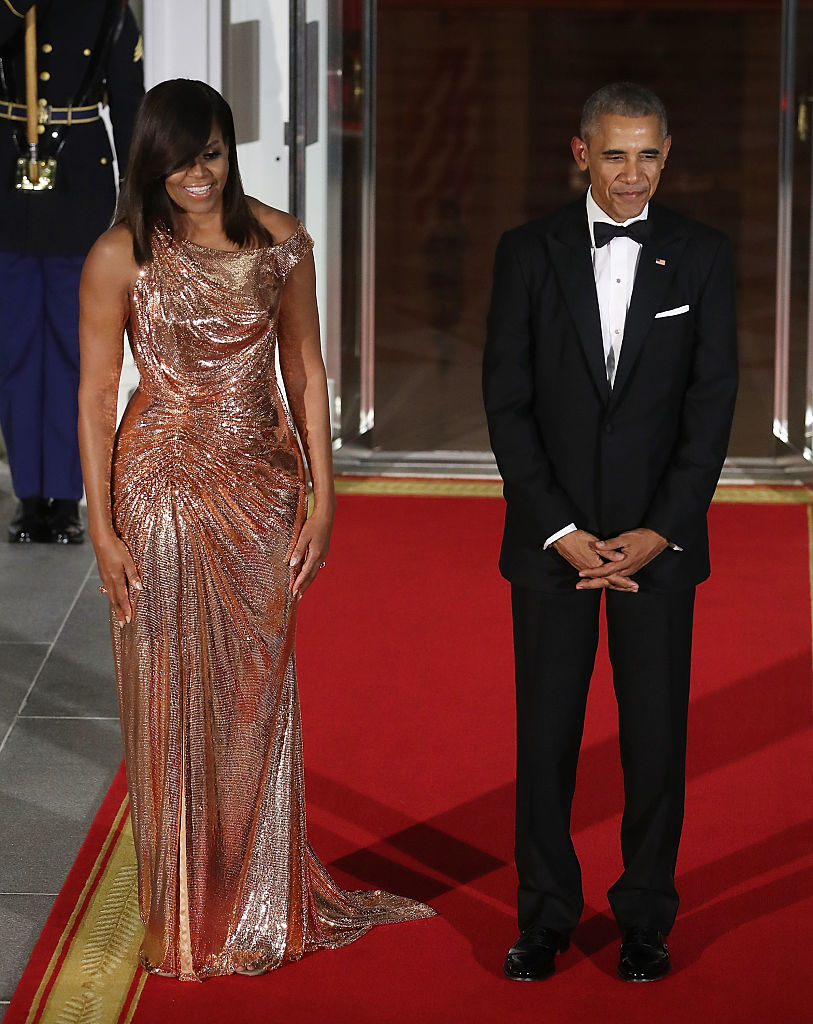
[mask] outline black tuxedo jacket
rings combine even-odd
[[[573,589],[578,573],[552,548],[542,550],[546,539],[571,522],[603,539],[637,527],[650,527],[684,550],[666,549],[634,577],[644,590],[674,590],[692,587],[710,574],[706,516],[726,453],[737,387],[735,284],[730,244],[719,232],[652,203],[648,211],[653,233],[641,250],[614,386],[608,386],[585,202],[584,198],[543,219],[506,232],[498,243],[484,363],[484,395],[491,442],[503,480],[507,508],[499,569],[514,584],[541,590]]]

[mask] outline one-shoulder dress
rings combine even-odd
[[[296,603],[290,596],[288,559],[307,512],[302,453],[277,382],[275,368],[278,310],[287,275],[311,250],[312,242],[301,223],[291,238],[272,246],[229,252],[205,248],[158,230],[153,237],[154,258],[141,269],[131,294],[128,334],[141,379],[137,398],[123,418],[114,449],[112,490],[114,527],[131,551],[143,581],[130,624],[121,629],[110,615],[139,883],[139,904],[145,931],[140,957],[146,970],[192,980],[244,970],[271,969],[319,948],[349,944],[374,925],[432,916],[426,905],[380,891],[350,892],[338,889],[309,846],[306,833],[299,709],[294,654]]]

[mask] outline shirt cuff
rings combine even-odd
[[[552,535],[547,539],[543,546],[543,550],[547,550],[552,545],[559,539],[564,536],[577,530],[576,524],[571,523]]]

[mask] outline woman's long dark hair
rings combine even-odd
[[[139,266],[152,259],[151,237],[156,227],[163,223],[171,233],[177,230],[178,208],[169,197],[164,184],[167,176],[193,163],[207,145],[214,122],[219,127],[224,143],[228,148],[229,172],[223,191],[223,225],[227,238],[238,247],[273,244],[272,236],[251,211],[243,189],[237,158],[233,117],[230,107],[219,93],[204,82],[186,79],[176,79],[159,83],[145,94],[137,115],[131,143],[129,164],[119,197],[114,223],[125,223],[132,232],[134,256]]]

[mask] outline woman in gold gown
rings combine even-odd
[[[204,83],[176,79],[150,90],[139,113],[116,224],[97,241],[86,262],[81,289],[80,438],[90,529],[109,610],[145,933],[140,958],[146,970],[186,979],[267,971],[317,948],[346,945],[376,924],[430,916],[425,905],[384,892],[341,892],[312,852],[306,834],[294,636],[298,601],[325,562],[334,511],[328,400],[320,346],[311,240],[300,222],[245,196],[240,182],[231,112],[221,96]],[[125,329],[142,378],[115,433],[116,403]],[[313,513],[306,519],[305,459],[313,484]],[[274,368],[277,349],[291,415],[283,403]]]

